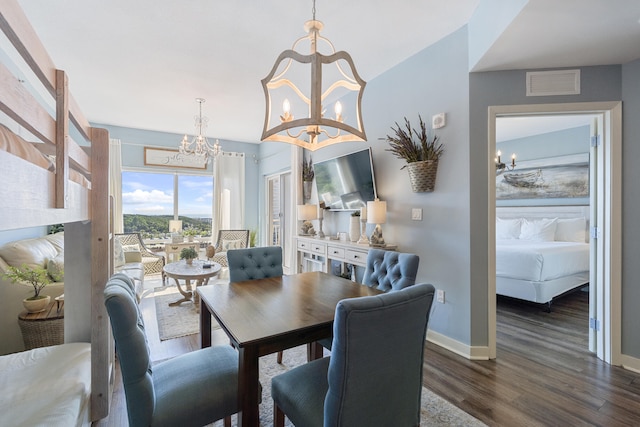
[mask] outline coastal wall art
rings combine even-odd
[[[499,206],[538,205],[589,205],[589,152],[572,155],[518,162],[515,169],[511,171],[506,171],[496,176],[496,201]]]

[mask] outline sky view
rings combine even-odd
[[[164,174],[133,172],[122,172],[122,188],[123,214],[160,215],[173,215],[174,181],[174,174]],[[178,180],[179,185],[178,195],[179,215],[194,217],[211,217],[212,207],[212,176],[179,175]]]

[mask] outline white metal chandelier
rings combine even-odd
[[[266,102],[265,121],[261,140],[290,143],[313,151],[332,144],[350,141],[366,141],[361,114],[361,99],[366,82],[360,78],[350,55],[344,51],[336,52],[332,42],[319,35],[324,25],[315,19],[315,0],[313,0],[312,19],[306,22],[304,27],[308,34],[295,41],[292,48],[281,53],[271,71],[262,81]],[[305,55],[294,50],[302,41],[309,41],[311,54]],[[334,102],[335,117],[324,117],[324,102]],[[318,52],[318,42],[326,44],[331,51],[327,56]],[[282,115],[273,111],[273,105],[283,105]],[[298,76],[307,76],[309,72],[311,79],[307,80]]]
[[[211,159],[223,153],[218,140],[213,144],[209,142],[203,132],[206,128],[208,123],[208,118],[202,116],[202,105],[206,100],[202,98],[195,98],[199,105],[199,114],[195,118],[195,126],[197,134],[190,142],[187,135],[184,136],[179,147],[180,154],[201,157],[208,163]]]

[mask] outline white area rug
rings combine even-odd
[[[429,390],[423,386],[422,392],[421,427],[455,427],[480,427],[486,425]],[[260,407],[260,426],[273,426],[273,403],[270,392],[271,384],[271,378],[292,368],[306,362],[306,346],[301,346],[284,351],[282,364],[276,363],[276,354],[268,355],[260,358],[260,381],[263,387],[262,400]],[[237,420],[235,414],[232,418],[232,426],[237,427]],[[212,425],[216,427],[224,426],[221,420]],[[287,418],[284,425],[290,427],[293,426]]]
[[[156,309],[156,317],[158,325],[158,330],[161,341],[199,333],[199,314],[196,310],[195,305],[191,302],[184,302],[177,306],[169,306],[169,302],[175,302],[183,297],[175,286],[167,286],[154,288],[154,297]],[[219,325],[212,318],[212,329],[219,328]]]

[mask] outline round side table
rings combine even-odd
[[[28,350],[39,347],[64,344],[64,300],[58,301],[52,300],[44,311],[37,313],[30,313],[25,310],[18,315],[18,322],[22,333],[25,349]]]

